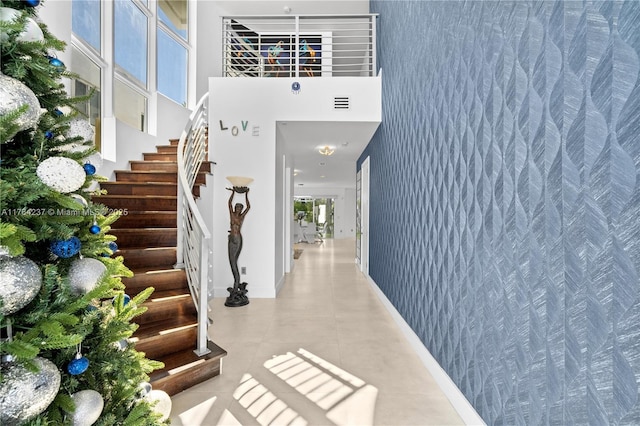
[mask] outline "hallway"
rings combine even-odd
[[[171,417],[172,424],[188,426],[207,425],[330,425],[334,424],[367,425],[444,425],[463,424],[460,418],[412,349],[354,262],[354,240],[328,240],[321,244],[302,244],[303,252],[276,299],[252,299],[249,305],[238,308],[226,308],[222,298],[212,300],[213,341],[228,351],[221,375],[174,396]]]

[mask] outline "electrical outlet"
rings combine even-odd
[[[245,275],[246,273],[246,267],[242,266],[244,267],[241,267],[241,274]]]

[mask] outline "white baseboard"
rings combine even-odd
[[[456,385],[433,357],[413,330],[396,309],[386,296],[371,278],[367,277],[369,283],[383,304],[399,327],[409,343],[425,366],[449,400],[466,425],[486,425],[486,424]]]
[[[275,292],[276,296],[278,295],[283,286],[285,282],[285,276],[287,275],[283,275],[279,281],[276,284]]]

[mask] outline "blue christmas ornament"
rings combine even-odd
[[[115,253],[118,249],[118,245],[113,241],[112,241],[108,243],[108,247],[111,251]]]
[[[61,71],[65,68],[65,64],[59,59],[55,57],[48,56],[49,62],[52,66],[56,67],[60,71]]]
[[[64,115],[64,113],[60,110],[57,108],[53,110],[54,115],[59,116],[57,117]]]
[[[22,0],[23,3],[30,7],[36,7],[40,4],[40,0]]]
[[[123,306],[125,306],[130,302],[131,298],[129,295],[125,294],[123,296]],[[115,303],[117,299],[117,296],[112,299],[112,303]]]
[[[74,236],[67,240],[56,240],[52,241],[50,245],[50,249],[52,253],[59,257],[66,258],[72,257],[80,251],[81,243],[78,237]]]
[[[52,139],[54,135],[52,131],[48,130],[45,133],[46,140],[47,139]]]
[[[93,165],[89,163],[85,163],[83,167],[86,173],[86,174],[90,176],[95,174],[96,172],[96,167]]]
[[[78,353],[75,359],[70,362],[67,366],[67,370],[69,374],[74,375],[78,375],[84,373],[88,368],[89,364],[89,360],[85,357]]]
[[[100,233],[101,229],[98,225],[95,224],[91,226],[89,230],[91,234],[96,234]]]

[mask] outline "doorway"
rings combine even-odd
[[[333,238],[334,232],[334,212],[335,202],[333,198],[325,197],[295,196],[294,199],[294,205],[293,212],[295,224],[294,225],[296,237],[294,239],[295,242],[304,242],[309,243],[318,242],[322,242],[327,238]]]

